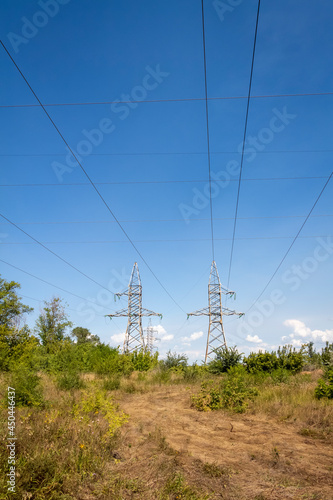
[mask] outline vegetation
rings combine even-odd
[[[318,380],[318,384],[315,390],[315,395],[318,399],[325,398],[329,399],[333,399],[333,344],[330,345],[327,343],[323,351],[324,373],[322,378]]]
[[[224,347],[220,349],[215,350],[215,359],[209,363],[209,370],[213,373],[218,374],[227,372],[231,368],[235,366],[239,365],[242,357],[242,354],[238,352],[236,346],[230,348]]]
[[[80,326],[74,328],[66,312],[66,305],[58,296],[46,302],[32,331],[23,321],[32,309],[22,303],[18,293],[20,284],[0,279],[0,422],[5,429],[7,414],[7,386],[15,387],[18,451],[17,460],[17,492],[9,498],[55,499],[75,499],[80,489],[84,498],[182,498],[195,499],[214,498],[196,482],[188,481],[188,469],[177,459],[178,453],[167,444],[166,438],[151,433],[140,441],[140,448],[146,446],[150,457],[163,455],[163,463],[159,464],[152,476],[161,477],[151,496],[141,479],[133,475],[132,470],[116,473],[114,467],[121,466],[118,449],[125,450],[131,448],[131,442],[126,442],[126,432],[120,431],[130,418],[120,410],[116,401],[148,394],[155,407],[155,395],[158,388],[165,393],[167,389],[178,386],[189,413],[219,411],[229,418],[235,418],[245,412],[253,415],[261,414],[297,425],[299,435],[314,439],[332,439],[333,359],[333,344],[328,344],[318,353],[311,342],[298,350],[286,345],[275,352],[252,353],[243,358],[236,347],[217,349],[214,358],[208,365],[188,364],[187,356],[169,351],[165,359],[159,360],[158,355],[143,351],[123,354],[117,349],[101,343],[99,336]],[[218,465],[206,463],[194,466],[212,482],[221,477],[225,486],[228,477]],[[7,451],[2,440],[0,459],[0,498],[9,499],[4,478],[8,472]],[[280,455],[275,451],[274,467],[278,467]],[[313,375],[301,373],[304,368]],[[159,475],[160,468],[166,472]]]

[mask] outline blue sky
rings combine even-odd
[[[3,220],[0,227],[1,259],[81,297],[74,297],[1,262],[1,276],[21,282],[25,302],[36,309],[27,320],[32,327],[44,299],[59,295],[67,301],[74,324],[87,327],[105,342],[118,343],[127,319],[111,322],[102,316],[126,305],[123,301],[116,304],[110,291],[117,292],[126,287],[134,261],[138,261],[143,287],[143,306],[164,314],[158,329],[160,353],[170,349],[188,353],[191,360],[201,360],[204,353],[208,318],[186,319],[185,313],[207,306],[207,288],[211,258],[207,154],[201,14],[200,0],[123,2],[86,0],[18,1],[1,2],[0,37],[43,104],[102,103],[71,106],[51,106],[46,108],[71,148],[78,153],[87,172],[143,256],[178,305],[171,300],[131,246],[75,162],[68,155],[65,145],[39,106],[13,107],[37,102],[5,51],[0,49],[1,87],[1,213],[102,286],[93,283]],[[225,305],[246,312],[262,291],[284,255],[332,171],[332,95],[289,96],[285,94],[314,94],[332,92],[331,58],[333,37],[331,26],[333,6],[328,0],[320,2],[263,0],[261,7],[252,86],[252,96],[284,96],[251,98],[230,288],[237,291],[237,299]],[[257,6],[254,0],[234,2],[217,2],[205,0],[208,98],[209,113],[216,263],[223,283],[227,282],[246,106],[246,97],[248,90]],[[243,319],[226,318],[225,325],[228,344],[237,344],[243,352],[291,342],[296,346],[313,339],[320,348],[325,340],[333,340],[332,285],[333,258],[332,239],[332,185],[331,181],[277,275],[258,302]]]

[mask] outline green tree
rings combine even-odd
[[[38,343],[36,338],[32,336],[27,324],[20,327],[24,314],[31,312],[33,309],[23,304],[16,291],[21,288],[19,283],[13,281],[9,282],[0,277],[0,369],[4,370],[8,370],[10,366],[25,354],[26,355],[34,349]]]
[[[209,371],[216,374],[227,372],[231,367],[236,366],[240,363],[242,357],[242,353],[239,353],[236,346],[230,348],[224,347],[215,350],[215,358],[209,364]]]
[[[25,313],[33,312],[33,309],[21,303],[20,298],[17,293],[16,290],[21,288],[20,284],[13,281],[9,282],[5,280],[0,277],[0,325],[5,327],[9,329],[19,326],[20,321]]]
[[[45,301],[44,309],[36,321],[35,332],[40,338],[43,345],[49,348],[62,341],[66,338],[66,329],[72,327],[72,323],[68,318],[65,310],[65,306],[59,297],[55,297],[49,302]]]
[[[100,339],[97,335],[93,335],[89,330],[89,329],[82,327],[77,327],[72,330],[71,335],[72,337],[76,338],[76,340],[78,345],[83,344],[89,343],[93,345],[99,345],[100,343]]]

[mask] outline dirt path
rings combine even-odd
[[[131,416],[125,431],[127,441],[133,444],[128,451],[128,457],[133,459],[137,451],[136,445],[156,429],[160,429],[170,447],[192,460],[197,459],[204,463],[214,463],[229,471],[236,496],[223,497],[219,498],[274,499],[294,499],[333,500],[333,452],[331,446],[323,440],[308,438],[297,433],[299,429],[296,424],[281,423],[262,416],[233,415],[220,411],[203,413],[190,408],[190,391],[183,387],[172,386],[159,388],[153,393],[124,395],[119,402],[122,409]]]

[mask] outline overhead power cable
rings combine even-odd
[[[43,105],[46,107],[57,107],[80,106],[107,105],[116,104],[130,104],[135,103],[139,104],[144,103],[159,103],[182,102],[205,101],[207,98],[197,98],[177,98],[142,100],[129,100],[101,101],[58,103],[47,103]],[[292,97],[328,96],[333,95],[333,92],[307,92],[303,93],[275,94],[256,95],[251,97],[253,99],[281,98]],[[247,99],[247,96],[218,96],[216,97],[208,97],[207,101],[226,100],[238,100]],[[39,107],[38,104],[9,104],[5,105],[0,105],[0,108],[30,108]]]
[[[185,312],[161,282],[152,269],[146,260],[138,249],[133,242],[119,221],[102,195],[90,177],[73,151],[64,137],[55,123],[42,103],[26,78],[9,52],[3,42],[0,39],[0,42],[9,57],[20,74],[41,107],[51,123],[66,146],[77,162],[79,166],[93,188],[104,205],[117,223],[119,227],[132,246],[136,252],[140,257],[156,280],[160,285],[165,292],[174,303],[184,312]]]
[[[40,303],[43,302],[47,302],[43,299],[39,299],[24,295],[24,294],[19,293],[19,296],[27,299],[35,301]],[[65,309],[69,309],[67,310],[77,313],[77,310],[76,310],[72,308],[68,307]],[[100,317],[105,318],[105,316],[96,313],[96,316]]]
[[[230,257],[228,277],[227,284],[227,288],[229,288],[233,256],[237,221],[239,203],[240,193],[242,178],[242,174],[244,158],[245,144],[247,132],[248,119],[251,96],[252,83],[254,66],[256,49],[256,45],[258,29],[259,22],[260,8],[260,0],[258,0],[257,14],[256,21],[254,38],[253,45],[252,57],[250,75],[246,110],[244,132],[243,137],[240,168],[238,188],[237,194],[235,214],[233,232],[233,236],[232,240]]]
[[[261,292],[253,303],[250,307],[247,312],[255,305],[267,289],[270,284],[278,272],[298,238],[300,238],[300,234],[310,217],[312,213],[319,201],[324,192],[333,176],[333,171],[332,171],[318,196],[309,212],[295,236],[291,244],[284,255],[274,272]]]
[[[214,242],[214,230],[213,213],[212,192],[211,169],[210,143],[209,118],[208,100],[207,77],[206,47],[204,7],[204,0],[201,0],[202,24],[203,53],[204,77],[205,99],[206,125],[207,154],[208,169],[209,177],[209,192],[210,210],[211,232],[212,257],[212,261],[215,261]]]
[[[44,244],[77,244],[81,245],[86,244],[97,244],[120,243],[128,243],[128,240],[124,239],[122,240],[103,240],[69,241],[52,241],[44,242]],[[159,243],[172,242],[200,242],[211,241],[211,238],[196,238],[180,239],[182,238],[175,239],[169,238],[171,239],[151,239],[133,240],[137,243],[154,243],[161,242]],[[292,235],[290,236],[268,236],[238,237],[234,239],[239,241],[246,240],[269,240],[290,239],[294,238]],[[30,245],[35,243],[25,242],[12,242],[2,241],[0,245]],[[320,238],[329,237],[333,235],[309,235],[307,236],[300,236],[300,238]],[[229,241],[233,238],[229,238],[215,238],[215,241]]]
[[[36,243],[63,262],[70,267],[95,284],[108,291],[111,291],[111,293],[114,293],[103,285],[98,282],[86,274],[60,256],[58,254],[47,247],[41,242],[32,236],[2,214],[0,214],[1,217],[14,227],[27,236],[31,239],[32,239],[34,243]]]
[[[33,277],[33,278],[61,291],[80,299],[84,301],[93,304],[96,308],[96,303],[88,299],[76,294],[56,285],[37,276],[14,265],[4,260],[0,259],[0,263],[1,262],[29,276]],[[106,310],[110,311],[108,310],[110,309],[103,306],[99,306]]]
[[[122,153],[92,153],[88,156],[163,156],[192,155],[206,155],[207,151],[205,152],[164,152]],[[305,153],[313,153],[317,154],[322,153],[332,153],[333,149],[317,150],[306,150],[274,150],[256,151],[256,154],[274,154]],[[0,154],[0,157],[43,157],[64,156],[68,153],[29,153],[25,154]],[[214,155],[233,154],[238,155],[240,151],[211,151],[209,154]]]
[[[25,225],[53,225],[76,224],[113,224],[116,222],[113,220],[106,221],[104,220],[97,220],[95,221],[57,221],[35,222],[19,222],[16,224]],[[280,215],[278,216],[258,216],[238,217],[238,220],[254,220],[294,218],[301,218],[305,219],[306,215]],[[131,219],[121,220],[120,222],[132,223],[161,222],[184,222],[184,218],[180,218],[176,219]],[[322,217],[333,217],[333,214],[312,214],[311,217],[315,218]],[[215,217],[213,221],[234,220],[234,217],[220,217],[222,218]],[[190,222],[207,221],[211,218],[191,218]],[[3,225],[6,225],[10,223],[4,222]]]
[[[155,180],[147,181],[125,181],[103,182],[93,182],[97,185],[118,185],[157,184],[166,184],[189,183],[206,183],[210,181],[206,179],[197,179],[193,180],[169,180],[159,181]],[[32,183],[0,184],[0,187],[49,187],[56,186],[54,187],[71,186],[90,186],[89,182],[82,183],[76,182],[74,183]],[[301,180],[326,179],[326,176],[301,176],[297,177],[276,177],[254,178],[243,178],[243,182],[250,181],[278,181]],[[214,183],[222,183],[227,182],[224,180],[214,179]],[[228,182],[238,182],[238,179],[228,179]]]
[[[41,278],[37,277],[37,276],[7,262],[1,259],[0,258],[0,262],[1,262],[9,266],[42,282],[50,286],[59,290],[82,300],[93,305],[96,309],[96,305],[110,312],[110,309],[103,306],[92,301],[91,300],[78,295],[58,286],[51,283]],[[118,324],[114,322],[114,323],[116,327],[119,331],[122,331]],[[38,301],[38,299],[36,299],[19,294],[20,296],[28,298]],[[98,314],[94,311],[96,316],[101,317],[106,317],[104,315],[100,315]],[[78,312],[73,309],[69,309],[76,312]],[[40,302],[42,301],[41,299]]]

